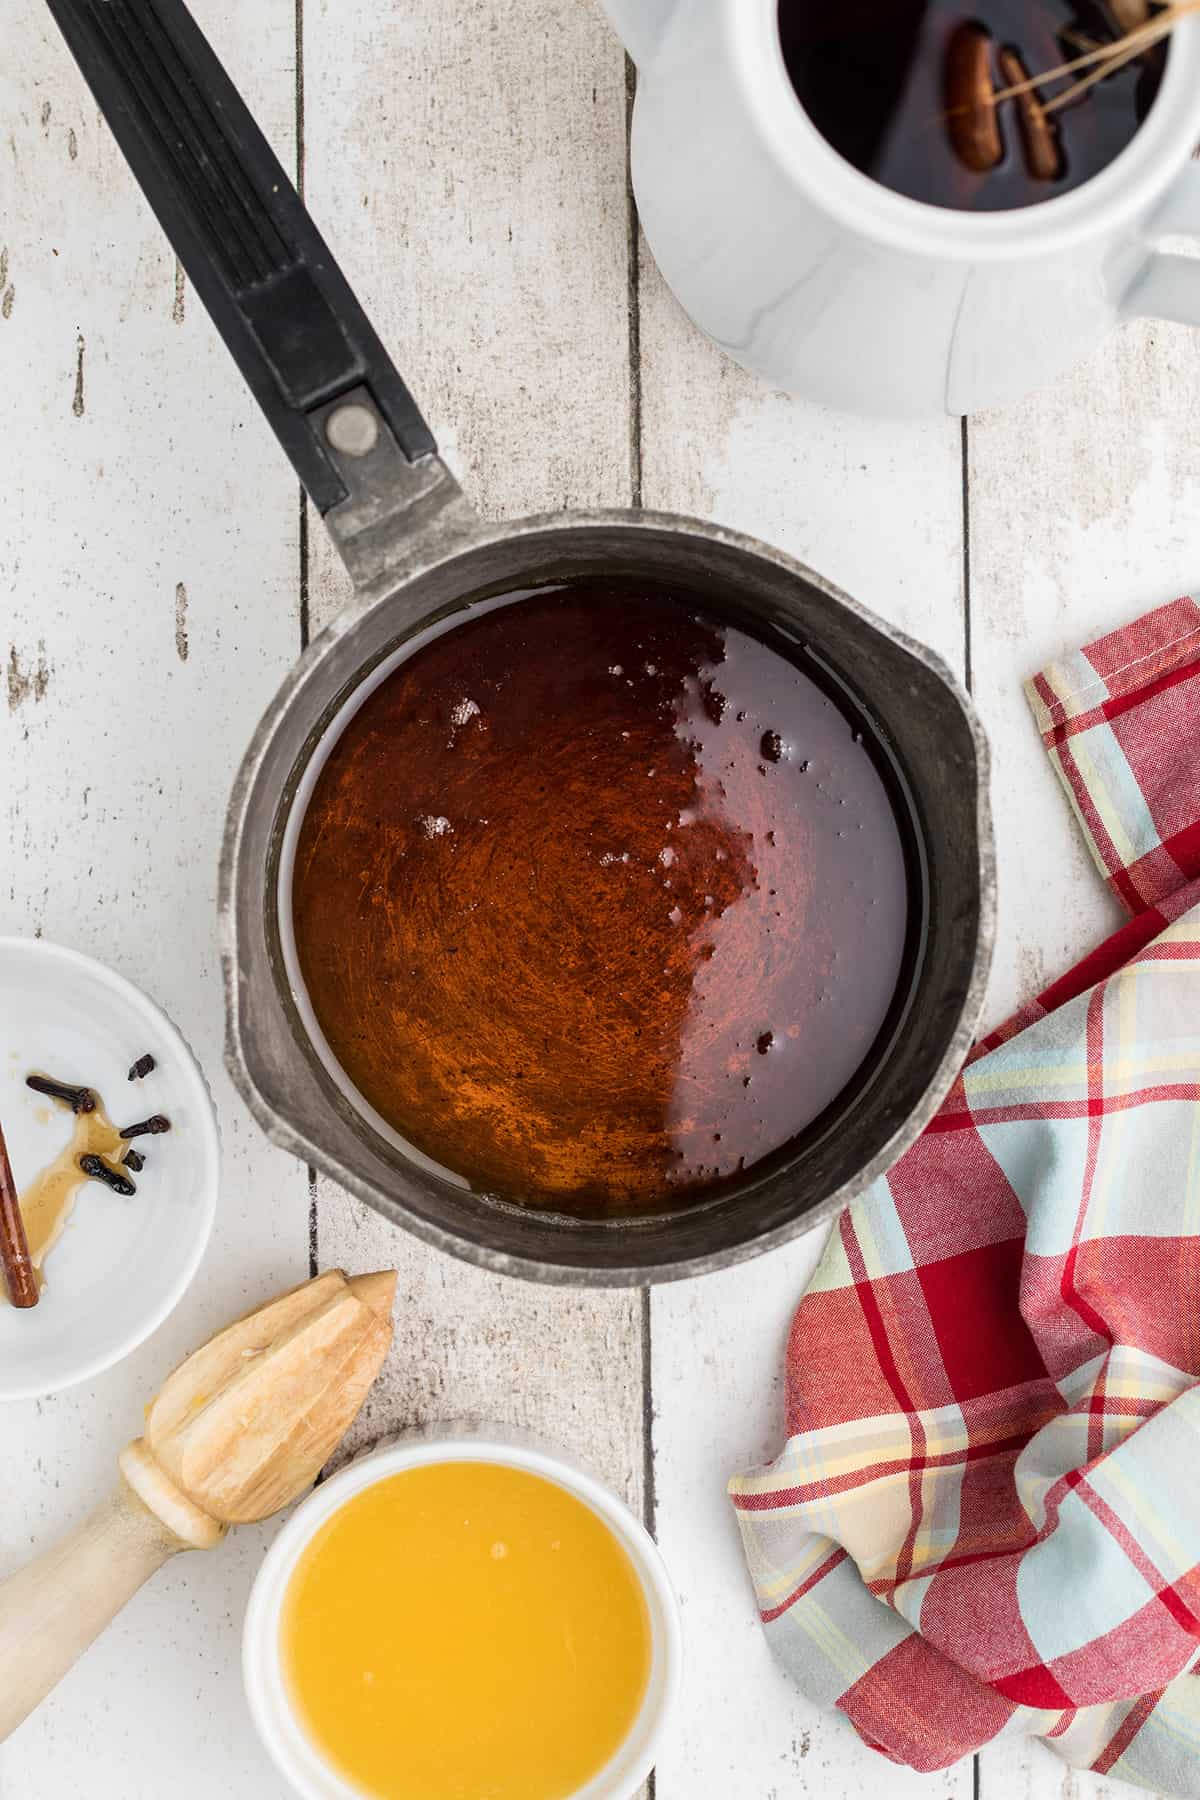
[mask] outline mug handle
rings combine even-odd
[[[1200,327],[1200,258],[1154,250],[1126,297],[1122,309],[1126,316],[1156,318]],[[1200,160],[1187,163],[1152,222],[1153,235],[1159,239],[1171,236],[1200,237]]]

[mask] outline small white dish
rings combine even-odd
[[[297,1562],[319,1528],[352,1497],[380,1481],[413,1467],[450,1461],[487,1462],[519,1468],[558,1484],[597,1513],[628,1554],[642,1587],[651,1624],[652,1656],[647,1692],[635,1725],[609,1763],[569,1800],[630,1800],[653,1768],[677,1700],[682,1678],[682,1631],[676,1598],[659,1549],[634,1514],[611,1490],[567,1456],[506,1428],[451,1424],[404,1434],[368,1451],[313,1491],[286,1523],[263,1561],[250,1595],[243,1635],[243,1673],[250,1710],[262,1740],[278,1769],[302,1800],[364,1800],[363,1791],[349,1784],[322,1759],[298,1721],[289,1700],[281,1656],[281,1610]]]
[[[63,1235],[46,1260],[43,1298],[33,1310],[18,1311],[0,1301],[0,1401],[46,1396],[93,1377],[133,1351],[167,1318],[191,1282],[207,1245],[215,1213],[220,1154],[214,1105],[201,1069],[181,1035],[154,1003],[124,978],[80,953],[36,939],[0,937],[0,1114],[18,1193],[61,1152],[71,1137],[75,1119],[66,1108],[25,1086],[31,1071],[95,1089],[117,1127],[158,1112],[170,1117],[172,1132],[138,1142],[147,1159],[133,1198],[121,1198],[93,1180],[81,1188]],[[146,1051],[154,1056],[157,1068],[143,1080],[128,1080],[129,1066]]]

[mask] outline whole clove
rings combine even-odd
[[[96,1106],[95,1096],[89,1088],[72,1086],[40,1075],[29,1075],[26,1079],[26,1086],[39,1093],[66,1102],[75,1114],[85,1114],[93,1112]]]
[[[121,1138],[126,1140],[146,1135],[158,1135],[171,1130],[171,1123],[164,1115],[155,1114],[144,1120],[121,1129],[119,1134]]]
[[[145,1158],[133,1148],[129,1148],[124,1153],[121,1159],[122,1166],[126,1166],[135,1172],[141,1172],[145,1165]]]
[[[143,1079],[156,1068],[156,1062],[153,1054],[147,1053],[139,1057],[131,1066],[127,1075],[130,1081]]]
[[[136,1186],[130,1179],[105,1161],[101,1156],[94,1154],[86,1154],[79,1158],[79,1168],[86,1176],[100,1181],[115,1193],[124,1197],[130,1197],[136,1194]]]

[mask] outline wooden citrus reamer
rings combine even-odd
[[[149,1577],[177,1552],[215,1547],[231,1525],[262,1520],[295,1500],[309,1486],[354,1420],[393,1340],[391,1311],[397,1277],[392,1270],[349,1279],[333,1270],[289,1291],[228,1326],[178,1367],[147,1409],[144,1435],[120,1453],[118,1489],[74,1533],[0,1584],[0,1741],[18,1726]]]

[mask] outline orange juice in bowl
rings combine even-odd
[[[267,1748],[301,1795],[317,1800],[626,1800],[651,1766],[680,1678],[680,1631],[675,1603],[657,1548],[628,1509],[600,1484],[558,1455],[500,1435],[454,1432],[403,1440],[361,1459],[312,1494],[278,1538],[256,1583],[245,1625],[245,1670],[250,1703]]]

